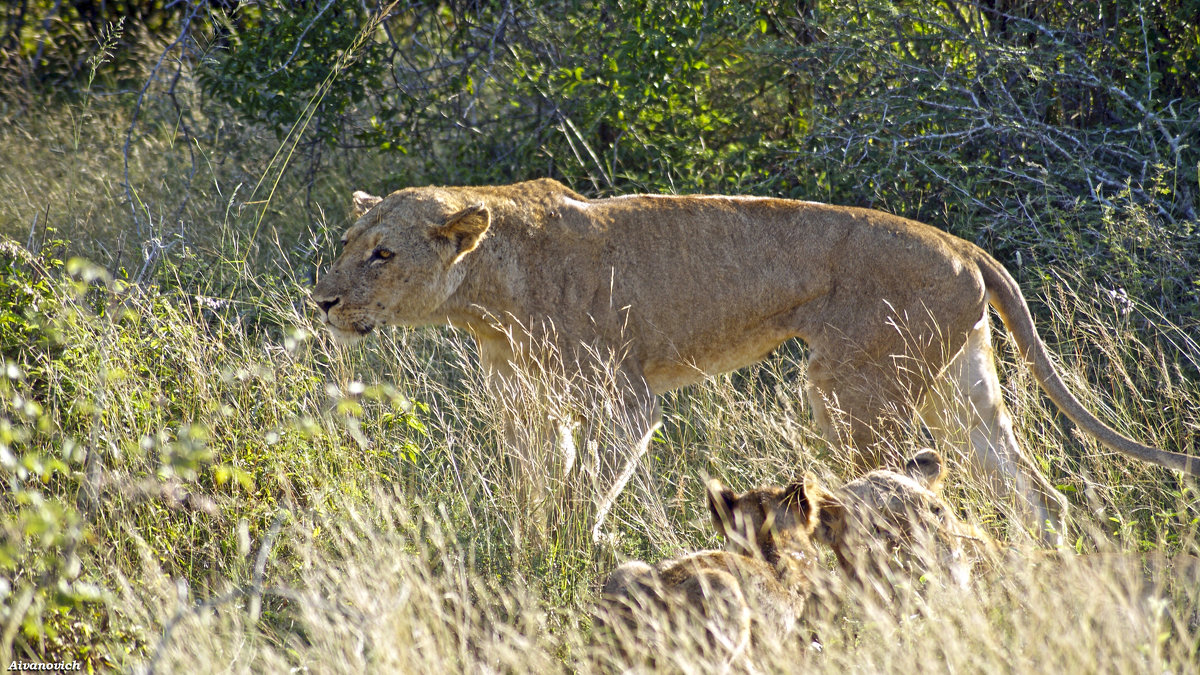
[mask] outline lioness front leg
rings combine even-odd
[[[617,373],[619,382],[617,391],[607,391],[602,387],[597,390],[596,405],[591,406],[589,422],[590,433],[585,434],[585,440],[594,451],[588,463],[597,502],[592,530],[593,543],[598,543],[602,537],[602,527],[617,499],[636,471],[641,458],[645,455],[653,435],[661,424],[661,410],[656,397],[640,374],[631,370]],[[658,514],[665,520],[666,514]]]
[[[575,416],[570,400],[554,391],[554,383],[546,382],[544,373],[541,377],[524,372],[517,366],[515,353],[505,342],[478,340],[480,359],[484,372],[486,387],[492,403],[498,407],[504,441],[523,457],[539,457],[545,453],[540,449],[554,444],[555,449],[553,461],[561,464],[561,475],[570,472],[575,465],[577,453],[569,432],[573,429]]]
[[[531,374],[519,365],[518,358],[505,340],[477,340],[487,395],[477,402],[486,410],[492,410],[499,435],[499,454],[506,468],[497,478],[513,499],[514,533],[538,543],[563,531],[562,514],[570,510],[574,499],[575,474],[578,465],[576,448],[572,434],[579,408],[556,387],[562,382],[547,381],[547,373]]]
[[[489,393],[501,422],[505,455],[517,463],[514,488],[521,508],[541,511],[542,528],[570,531],[578,518],[591,523],[593,540],[598,542],[603,524],[619,496],[636,471],[653,434],[661,422],[661,408],[637,366],[616,364],[610,359],[596,359],[591,354],[560,364],[568,369],[560,370],[527,360],[538,373],[528,373],[516,364],[519,358],[506,341],[477,340]],[[555,346],[547,350],[560,355],[564,351]],[[582,429],[574,422],[581,417],[585,423]]]

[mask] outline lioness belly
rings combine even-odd
[[[787,336],[760,336],[746,339],[734,345],[709,344],[681,352],[677,347],[668,351],[669,355],[654,355],[643,363],[643,373],[652,391],[657,394],[697,383],[708,377],[735,370],[754,364],[766,358]]]

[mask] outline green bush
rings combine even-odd
[[[1107,2],[1082,15],[1071,2],[756,1],[397,2],[383,18],[371,3],[61,3],[38,0],[0,8],[0,233],[31,243],[0,242],[0,660],[83,660],[93,669],[250,670],[602,670],[614,652],[590,627],[595,592],[617,558],[660,559],[718,543],[705,525],[704,478],[716,474],[737,488],[783,482],[808,469],[832,485],[855,476],[848,457],[821,439],[796,387],[806,375],[801,346],[785,348],[767,363],[664,397],[665,424],[611,516],[612,547],[563,526],[579,523],[561,476],[505,442],[498,411],[559,405],[543,396],[498,402],[487,394],[470,340],[452,330],[382,330],[362,347],[335,346],[314,319],[306,293],[335,254],[349,192],[427,183],[501,182],[552,174],[591,196],[644,191],[756,193],[874,206],[922,219],[980,243],[1013,270],[1035,306],[1037,324],[1088,407],[1121,430],[1163,448],[1194,453],[1200,424],[1197,258],[1197,42],[1193,2]],[[1011,345],[996,345],[1016,428],[1033,461],[1073,503],[1072,557],[1029,553],[990,490],[952,463],[951,504],[1011,546],[970,592],[918,580],[903,607],[876,607],[850,589],[843,607],[817,623],[825,654],[788,644],[762,658],[761,670],[911,671],[939,658],[948,669],[1194,672],[1196,592],[1197,491],[1190,480],[1101,450],[1076,434],[1038,390]],[[663,654],[684,669],[703,670],[696,653]]]
[[[1192,321],[1200,316],[1190,272],[1200,263],[1200,241],[1196,233],[1200,126],[1200,57],[1195,27],[1180,20],[1192,3],[1164,3],[1149,9],[1138,3],[1106,3],[1101,11],[1081,14],[1068,3],[1008,3],[1005,12],[985,4],[875,1],[863,3],[823,3],[803,26],[818,37],[784,49],[806,84],[810,129],[803,148],[780,169],[796,178],[796,194],[883,208],[940,225],[983,246],[1012,269],[1052,262],[1082,271],[1080,281],[1114,290],[1139,288],[1165,313]]]
[[[248,581],[245,554],[235,545],[238,528],[257,538],[281,514],[313,506],[306,499],[323,491],[327,475],[339,476],[330,494],[355,493],[365,484],[398,480],[400,467],[420,462],[425,431],[421,406],[401,396],[390,386],[353,383],[332,392],[310,359],[310,332],[270,322],[270,314],[242,323],[234,302],[131,285],[78,258],[66,262],[32,254],[11,240],[0,240],[0,459],[0,477],[6,488],[0,495],[0,592],[0,625],[21,627],[5,639],[17,655],[86,659],[98,641],[118,639],[129,629],[104,611],[119,591],[111,573],[137,570],[139,546],[152,550],[163,572],[182,579],[203,598],[215,573]],[[330,459],[346,443],[362,449],[351,462]],[[222,536],[194,538],[197,527],[222,532]],[[365,434],[389,439],[372,447]],[[111,636],[96,632],[112,619]],[[134,639],[125,646],[136,651],[143,646]],[[320,412],[329,397],[334,407]]]
[[[1200,54],[1186,1],[1145,6],[1125,0],[1081,16],[1069,3],[1008,2],[1003,10],[984,4],[892,1],[802,3],[787,9],[771,3],[677,1],[414,5],[379,19],[357,10],[335,11],[317,3],[290,10],[272,6],[239,32],[202,73],[206,91],[283,136],[313,115],[302,137],[315,144],[393,153],[390,173],[368,177],[362,187],[380,192],[409,184],[507,182],[550,174],[590,194],[648,191],[770,194],[876,207],[933,223],[980,244],[1012,268],[1054,261],[1084,270],[1084,285],[1151,293],[1163,312],[1190,320],[1200,317],[1191,271],[1200,261],[1196,205],[1200,160]]]

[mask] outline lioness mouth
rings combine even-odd
[[[351,323],[349,327],[342,327],[335,324],[327,318],[324,323],[334,337],[343,342],[352,343],[356,342],[373,332],[376,327],[372,324]]]

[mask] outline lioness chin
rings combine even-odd
[[[323,321],[336,336],[354,338],[383,325],[449,324],[470,332],[477,342],[483,368],[499,392],[522,370],[552,358],[580,382],[598,377],[590,359],[603,354],[616,372],[604,376],[621,384],[615,411],[635,459],[614,475],[595,516],[595,534],[660,419],[655,395],[757,362],[788,339],[799,338],[809,346],[807,398],[826,439],[854,453],[863,468],[875,468],[916,413],[943,449],[959,449],[999,483],[1026,496],[1039,525],[1050,515],[1048,497],[1062,498],[1022,460],[993,361],[988,306],[995,308],[1045,393],[1075,424],[1109,448],[1192,475],[1200,474],[1198,458],[1145,446],[1118,433],[1094,417],[1065,386],[1035,328],[1019,286],[997,261],[973,244],[926,225],[879,211],[770,198],[636,195],[591,200],[548,178],[505,186],[406,188],[382,198],[355,192],[356,222],[343,237],[343,252],[312,292]]]

